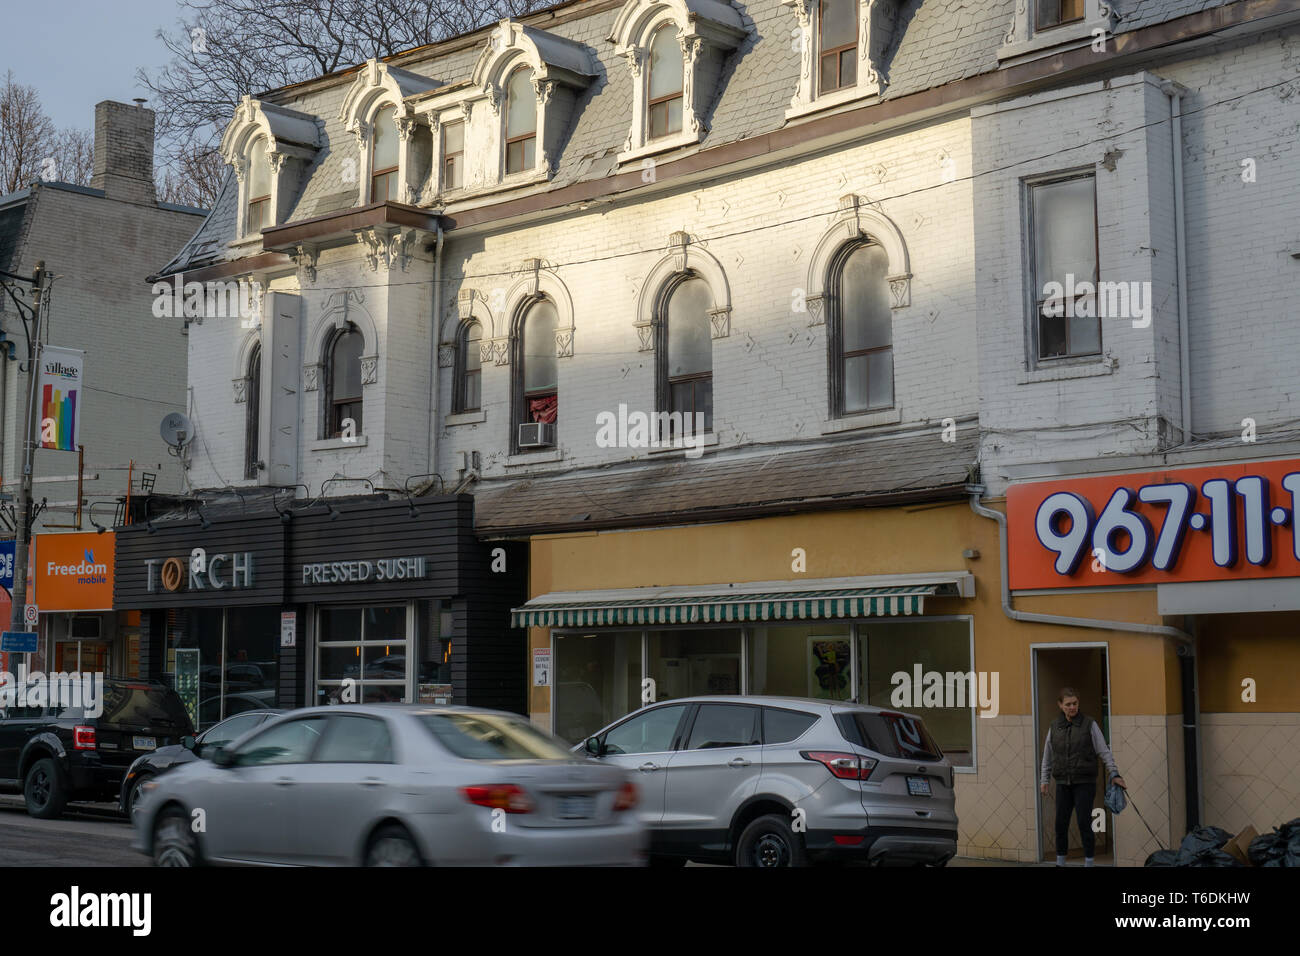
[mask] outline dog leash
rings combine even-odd
[[[1128,801],[1143,823],[1151,835],[1156,841],[1161,850],[1166,850],[1162,842],[1142,816],[1131,796],[1131,793],[1125,791]]]

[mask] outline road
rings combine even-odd
[[[0,795],[0,866],[9,867],[36,866],[123,866],[138,867],[151,865],[147,858],[129,848],[132,830],[124,818],[114,813],[111,804],[72,805],[59,820],[36,820],[26,814],[21,796]]]

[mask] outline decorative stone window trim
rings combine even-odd
[[[714,256],[687,233],[679,231],[671,234],[667,240],[668,253],[653,266],[642,283],[638,295],[634,325],[638,335],[638,351],[654,352],[654,330],[659,296],[666,283],[681,275],[691,275],[702,279],[710,286],[716,306],[709,311],[712,338],[716,340],[730,336],[732,306],[728,281],[722,265]]]
[[[633,81],[632,125],[623,149],[615,159],[621,163],[700,142],[709,130],[705,113],[715,96],[723,60],[745,40],[749,32],[739,11],[726,0],[628,0],[617,16],[607,40],[615,46],[615,54],[626,59]],[[682,129],[679,133],[655,139],[649,139],[649,79],[648,58],[651,39],[664,25],[675,25],[683,56]]]
[[[251,362],[254,352],[261,343],[260,328],[255,328],[248,331],[240,340],[235,351],[234,367],[232,381],[235,404],[244,404],[247,400],[247,392],[251,379],[250,372]]]
[[[824,93],[818,91],[819,60],[818,47],[820,8],[819,0],[782,0],[783,4],[790,7],[796,18],[801,62],[798,86],[785,115],[788,120],[870,97],[879,95],[888,84],[888,77],[883,64],[883,52],[892,38],[897,15],[897,0],[858,0],[857,64],[855,85]]]
[[[556,358],[572,358],[574,354],[575,316],[571,294],[557,273],[539,258],[525,260],[520,267],[523,276],[509,287],[505,294],[504,316],[521,316],[530,303],[542,297],[548,297],[556,307],[558,319],[555,335]],[[495,365],[509,365],[509,329],[506,334],[492,339]],[[483,362],[488,360],[485,352]],[[481,342],[487,343],[486,336]]]
[[[315,321],[309,335],[306,354],[316,360],[303,365],[303,391],[319,391],[326,349],[334,333],[352,326],[362,334],[368,353],[361,356],[362,386],[378,383],[378,337],[376,325],[363,304],[365,295],[359,289],[333,293],[327,300],[321,314]]]
[[[414,134],[418,127],[427,126],[427,120],[418,114],[407,99],[438,89],[440,81],[403,70],[373,58],[365,63],[346,92],[338,118],[357,139],[357,205],[369,204],[373,166],[374,123],[378,113],[389,106],[395,108],[394,123],[398,139],[398,202],[412,204],[420,198],[424,178],[421,164],[416,162]]]
[[[258,100],[246,95],[239,103],[223,135],[219,150],[224,161],[234,169],[238,186],[238,202],[234,245],[261,240],[259,233],[250,235],[247,218],[249,167],[249,151],[258,139],[266,139],[270,184],[268,226],[283,222],[296,195],[298,182],[304,169],[315,159],[322,140],[321,123],[314,116]]]
[[[841,197],[834,222],[818,241],[810,261],[806,285],[810,327],[825,324],[825,299],[831,284],[831,264],[837,252],[845,243],[868,237],[877,242],[886,252],[890,271],[886,278],[890,288],[891,308],[895,310],[910,306],[912,276],[907,248],[899,228],[884,213],[871,206],[860,196],[850,194]]]
[[[1117,17],[1112,5],[1104,0],[1084,0],[1084,16],[1082,20],[1041,29],[1037,29],[1034,23],[1034,0],[1018,0],[1002,45],[997,53],[999,61],[1013,61],[1023,57],[1032,58],[1031,54],[1046,55],[1059,52],[1062,47],[1075,47],[1089,45],[1100,36],[1109,44]]]

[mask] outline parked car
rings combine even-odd
[[[932,740],[919,716],[853,703],[757,696],[723,696],[680,699],[646,707],[608,726],[574,748],[604,763],[638,771],[642,795],[640,814],[650,831],[651,865],[681,865],[688,860],[733,863],[742,866],[796,866],[826,860],[945,865],[956,853],[957,826],[952,766]]]
[[[478,709],[408,704],[312,706],[281,715],[204,760],[192,761],[144,783],[133,808],[134,848],[153,857],[158,865],[184,866],[220,862],[316,865],[532,865],[541,864],[634,865],[643,861],[645,832],[634,811],[639,794],[630,772],[570,754],[565,745],[516,715]],[[192,814],[202,809],[205,825],[195,833]]]
[[[0,710],[0,790],[23,793],[28,814],[43,819],[58,817],[69,801],[117,800],[126,771],[138,755],[176,744],[194,731],[182,702],[175,692],[162,683],[104,678],[102,714],[87,718],[84,707],[12,706]]]
[[[119,799],[119,808],[130,818],[132,806],[141,783],[176,765],[211,756],[217,747],[229,744],[273,716],[284,713],[282,709],[241,712],[209,728],[197,737],[183,737],[180,744],[161,747],[154,751],[140,756],[129,767],[122,782]]]

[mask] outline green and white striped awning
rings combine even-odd
[[[543,595],[512,611],[512,627],[583,627],[791,621],[923,614],[924,598],[955,589],[941,582],[883,587],[803,588],[755,592],[721,588],[649,588]]]

